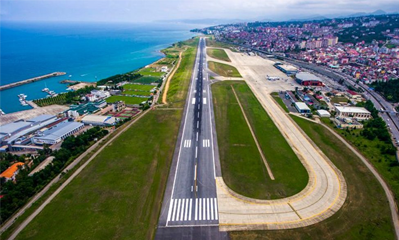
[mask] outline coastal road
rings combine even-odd
[[[215,178],[220,175],[220,169],[217,151],[216,136],[213,121],[212,101],[210,90],[210,83],[206,70],[206,63],[205,42],[204,38],[200,38],[194,67],[192,77],[176,147],[174,157],[169,176],[155,239],[223,239],[227,238],[227,233],[220,233],[218,227],[219,217]]]

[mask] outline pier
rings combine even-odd
[[[3,90],[11,88],[25,84],[35,82],[44,79],[59,76],[65,75],[67,73],[65,72],[55,72],[48,74],[32,78],[24,80],[18,82],[12,83],[6,85],[0,86],[0,91]]]

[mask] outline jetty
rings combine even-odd
[[[65,75],[67,73],[65,72],[54,72],[49,74],[48,74],[32,78],[20,81],[13,83],[8,84],[6,85],[0,86],[0,91],[3,90],[11,88],[25,84],[34,82],[48,78]]]

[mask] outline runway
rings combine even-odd
[[[165,239],[166,236],[170,236],[170,239],[179,239],[180,235],[188,231],[192,234],[201,234],[202,238],[194,238],[192,239],[211,238],[219,239],[228,234],[218,232],[219,216],[215,178],[220,175],[220,167],[218,157],[216,139],[216,133],[213,123],[212,99],[210,89],[210,81],[206,72],[206,62],[205,39],[200,38],[192,77],[178,139],[168,181],[161,212],[156,239]],[[194,228],[198,226],[200,230]],[[181,229],[183,227],[187,229]]]

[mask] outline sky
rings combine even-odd
[[[399,12],[399,0],[393,0],[299,0],[280,0],[276,1],[266,0],[0,0],[0,16],[2,21],[38,21],[42,21],[107,22],[146,22],[187,19],[212,19],[275,20],[286,20],[296,18],[303,18],[318,15],[328,16],[333,15],[341,16],[358,12],[372,12],[381,9],[387,12]]]

